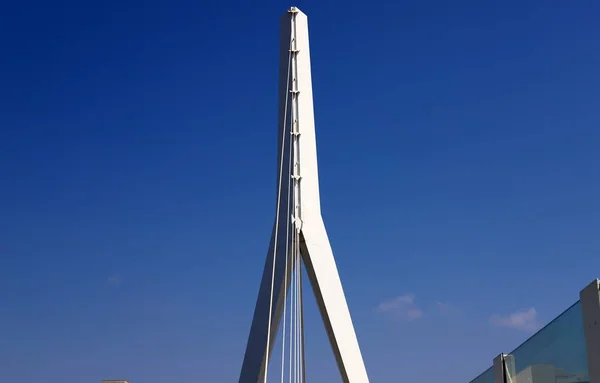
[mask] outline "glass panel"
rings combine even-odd
[[[494,379],[493,366],[491,367],[476,378],[469,383],[494,383]]]
[[[586,347],[582,318],[581,305],[579,301],[521,345],[506,357],[506,364],[508,383],[564,383],[589,382]]]

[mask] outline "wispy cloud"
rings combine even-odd
[[[448,316],[454,315],[459,313],[459,309],[453,305],[449,303],[438,301],[436,301],[434,307],[435,313],[439,315],[447,317]]]
[[[415,296],[412,294],[404,294],[389,300],[384,301],[379,304],[377,308],[378,312],[390,315],[397,319],[410,320],[415,320],[420,318],[423,316],[423,312],[417,305],[415,301]]]
[[[535,308],[530,308],[521,310],[506,316],[502,316],[495,314],[491,316],[489,321],[492,325],[511,328],[526,331],[534,331],[540,328],[540,324],[538,320],[538,314]]]
[[[118,275],[112,275],[107,278],[107,284],[114,286],[117,286],[121,284],[121,277]]]

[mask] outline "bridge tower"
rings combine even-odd
[[[240,376],[239,383],[266,383],[272,351],[279,328],[283,326],[283,352],[289,351],[289,355],[282,355],[281,379],[287,382],[289,378],[298,383],[305,383],[303,314],[302,303],[302,274],[304,269],[308,275],[343,382],[348,383],[368,383],[369,381],[325,226],[321,215],[310,60],[309,39],[307,16],[296,7],[292,7],[281,17],[280,46],[278,149],[276,215]]]

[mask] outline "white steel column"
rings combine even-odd
[[[293,7],[281,17],[280,51],[279,116],[277,213],[258,296],[240,377],[239,383],[262,383],[282,315],[282,309],[288,290],[284,282],[292,273],[295,262],[285,262],[288,256],[287,249],[295,245],[292,237],[299,238],[301,255],[344,383],[368,383],[369,381],[324,223],[321,215],[310,59],[307,15]],[[288,200],[282,197],[289,193],[294,197]]]
[[[580,297],[583,319],[583,323],[586,343],[588,363],[589,377],[591,383],[600,383],[600,281],[596,279],[584,289],[580,293]]]

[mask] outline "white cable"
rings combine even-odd
[[[291,21],[290,44],[290,53],[288,57],[287,82],[284,117],[284,135],[287,122],[288,102],[288,94],[294,90],[291,106],[289,159],[286,228],[286,249],[284,287],[285,293],[284,297],[282,342],[281,383],[283,383],[285,372],[285,350],[287,314],[287,289],[290,288],[289,361],[289,383],[302,383],[304,379],[303,337],[302,296],[302,277],[301,266],[299,218],[299,200],[298,179],[292,176],[298,175],[296,171],[292,172],[292,164],[296,170],[299,165],[298,152],[298,138],[295,131],[297,123],[297,64],[292,55],[296,53],[296,39],[295,14],[292,14]],[[284,136],[281,150],[282,156],[282,162],[280,166],[280,180],[278,192],[278,207],[277,215],[279,219],[279,213],[282,178],[283,159],[285,144]],[[292,186],[293,187],[294,211],[292,222],[290,222],[290,208],[292,204],[290,196]],[[274,269],[272,279],[271,301],[269,322],[271,321],[274,277]],[[290,229],[293,230],[292,248],[289,250],[290,238]],[[288,286],[288,265],[291,269],[290,277],[291,281]],[[277,222],[275,238],[277,238],[279,226]],[[267,337],[267,343],[270,339],[270,325]],[[265,383],[268,377],[265,371]],[[274,263],[276,258],[276,252],[274,252]]]
[[[297,246],[296,253],[297,260],[296,267],[296,272],[297,294],[297,319],[296,317],[297,325],[297,370],[298,382],[300,382],[301,367],[300,363],[301,357],[300,351],[301,347],[301,334],[300,311],[301,304],[300,281],[300,275],[299,271],[300,255]]]
[[[271,323],[272,319],[273,309],[274,281],[276,265],[277,255],[279,223],[280,208],[282,179],[283,173],[284,153],[286,137],[286,134],[282,134],[281,155],[280,159],[278,188],[277,205],[274,239],[273,246],[274,244],[273,264],[271,282],[270,300],[269,309],[269,314],[267,334],[265,366],[264,383],[267,383],[268,369],[270,349]],[[285,108],[283,125],[285,128],[287,117],[288,91],[286,90]],[[291,60],[291,52],[290,50],[287,69],[289,78],[290,65],[289,64]]]
[[[296,292],[296,287],[295,260],[295,246],[292,246],[290,257],[291,269],[290,296],[290,318],[289,335],[290,339],[289,350],[289,383],[294,383],[295,379],[295,315],[296,297],[295,290]]]
[[[297,255],[295,249],[295,239],[294,242],[294,277],[295,275],[294,282],[295,286],[294,297],[295,301],[294,308],[294,383],[298,382],[297,378],[298,376],[298,336],[297,338],[298,330],[298,323],[297,319],[298,317],[297,313],[298,301],[298,288],[297,282],[298,278],[297,271]]]
[[[303,340],[301,317],[302,300],[301,281],[301,258],[299,242],[300,238],[300,216],[299,165],[299,138],[297,134],[293,134],[291,141],[294,172],[293,186],[294,186],[293,196],[294,216],[293,222],[294,238],[293,242],[294,266],[294,314],[294,383],[301,383],[302,369],[302,338]],[[294,94],[292,98],[291,113],[292,129],[298,132],[298,78],[297,55],[291,63],[292,76],[293,80],[292,83]],[[294,37],[290,49],[297,53],[296,14],[292,14],[291,23],[291,33]]]
[[[291,263],[289,245],[291,228],[290,227],[290,219],[291,189],[291,177],[288,176],[288,185],[286,205],[286,215],[287,219],[286,224],[286,238],[285,265],[284,288],[284,299],[283,318],[282,341],[281,364],[281,383],[284,383],[285,361],[285,349],[286,329],[287,307],[287,294],[289,286],[288,283],[288,266],[289,268],[288,259]],[[287,117],[287,109],[289,90],[289,76],[291,57],[291,51],[288,55],[288,70],[287,79],[285,108],[285,114]],[[292,144],[290,147],[288,173],[286,174],[291,175],[292,164],[291,157]],[[291,44],[291,37],[290,35],[290,46]],[[286,119],[284,117],[284,125]]]
[[[298,310],[299,298],[298,289],[297,258],[297,254],[294,250],[295,256],[294,262],[295,274],[295,285],[296,289],[295,293],[295,316],[294,320],[295,334],[294,333],[295,339],[295,381],[293,382],[298,383],[298,376],[299,370],[298,357],[299,359],[298,348],[299,344],[298,339],[298,333],[299,329],[298,322]],[[294,241],[294,247],[296,250],[295,241]]]
[[[293,359],[292,360],[294,346],[293,341],[293,310],[295,302],[294,299],[294,289],[295,291],[294,284],[294,275],[292,271],[291,278],[292,280],[290,284],[290,315],[289,338],[290,336],[289,353],[289,383],[292,383]],[[293,247],[292,250],[292,254],[289,261],[293,264],[294,260],[293,255]]]
[[[298,309],[299,337],[298,341],[299,345],[299,383],[304,383],[304,369],[303,367],[305,362],[304,359],[304,338],[303,315],[303,305],[302,282],[302,262],[300,250],[300,234],[298,229],[297,234],[297,239],[296,246],[297,244],[298,264],[298,288],[299,302]]]
[[[295,250],[294,246],[292,249],[292,261],[293,273],[292,271],[293,278],[291,294],[291,299],[292,309],[291,313],[292,317],[291,340],[291,362],[290,369],[292,374],[291,383],[296,383],[296,371],[297,367],[296,362],[296,349],[297,345],[296,338],[297,325],[296,318],[297,294],[297,286],[296,282],[297,276],[295,272],[296,257]]]

